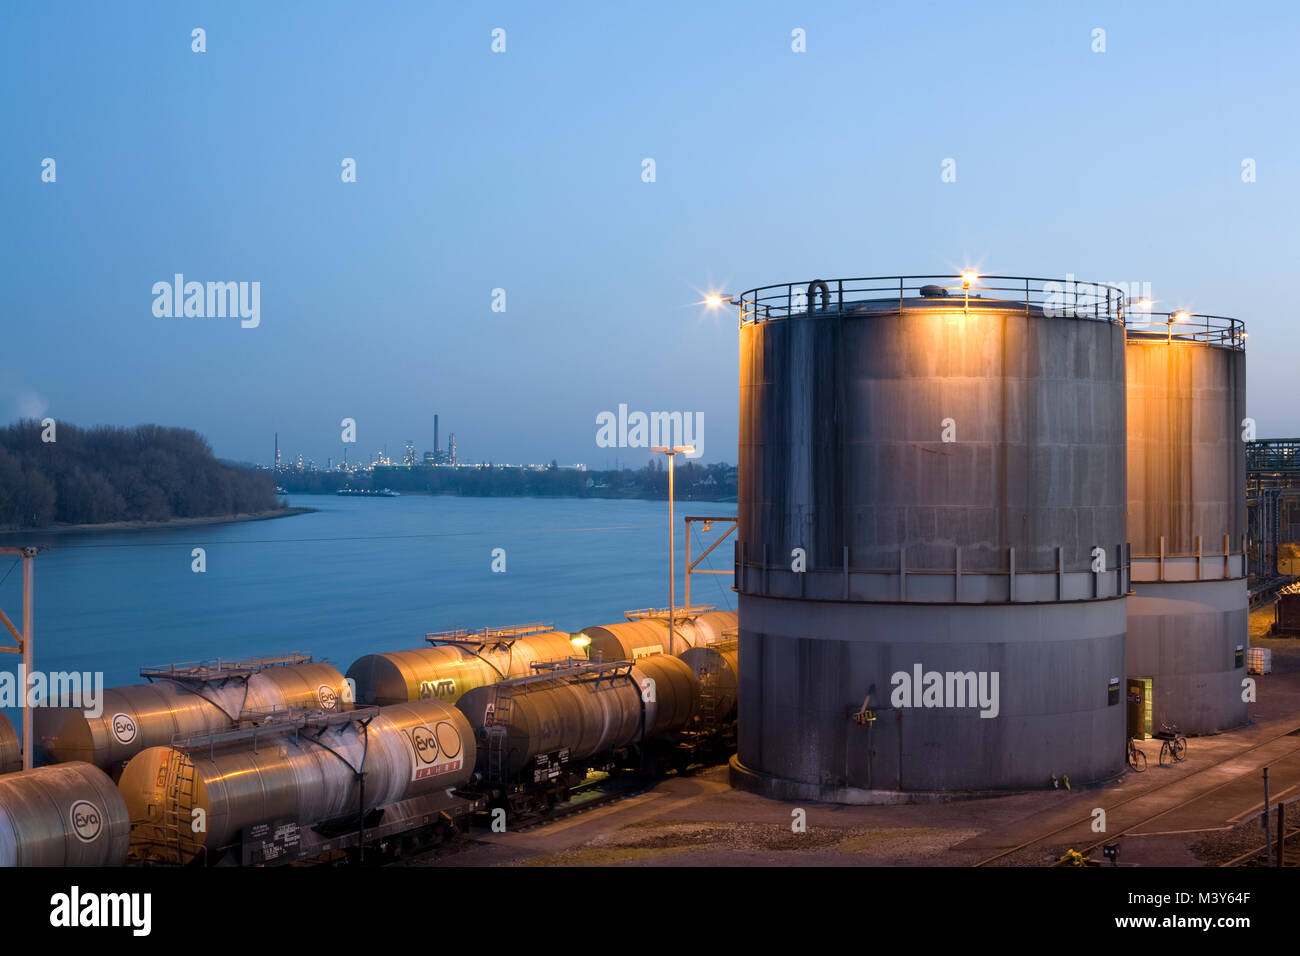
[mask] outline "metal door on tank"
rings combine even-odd
[[[1131,739],[1148,739],[1152,732],[1152,680],[1144,678],[1130,678],[1127,683],[1127,701],[1128,707],[1127,718],[1128,734]]]

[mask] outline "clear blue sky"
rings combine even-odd
[[[0,421],[35,412],[79,424],[155,422],[197,428],[224,458],[267,461],[276,429],[286,452],[338,457],[341,418],[358,420],[357,453],[431,447],[434,411],[468,460],[644,461],[647,453],[597,449],[595,415],[625,402],[631,409],[703,411],[705,459],[735,461],[738,401],[736,318],[697,307],[700,292],[822,277],[960,271],[1149,282],[1159,306],[1235,315],[1249,323],[1248,408],[1263,435],[1300,435],[1293,304],[1283,296],[1297,263],[1300,127],[1295,121],[1300,14],[1295,3],[957,3],[351,4],[98,3],[6,4],[0,20],[0,254]],[[261,326],[243,330],[236,319],[155,318],[151,285],[179,271],[191,280],[261,282]],[[357,183],[340,182],[342,158],[356,158]],[[206,29],[207,53],[191,52],[192,28]],[[506,54],[491,53],[491,30],[506,29]],[[957,183],[940,182],[941,161],[956,159]],[[40,182],[43,158],[57,160],[57,182]],[[507,312],[491,312],[491,289],[506,289]],[[807,53],[791,52],[792,29],[806,30]],[[657,161],[657,182],[641,182],[644,157]],[[1242,183],[1241,161],[1256,160],[1257,182]],[[1091,52],[1093,28],[1106,30],[1106,53]]]

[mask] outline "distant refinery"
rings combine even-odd
[[[289,472],[336,472],[348,474],[370,472],[377,468],[407,468],[440,467],[467,468],[500,467],[542,470],[553,467],[565,470],[587,471],[586,465],[582,463],[564,465],[541,463],[515,464],[484,462],[472,463],[463,462],[458,458],[456,433],[449,433],[445,450],[441,447],[439,416],[434,414],[434,449],[418,455],[415,442],[409,440],[404,443],[404,451],[399,461],[394,461],[387,452],[386,445],[367,462],[362,459],[349,460],[346,444],[342,458],[328,457],[323,468],[315,460],[299,453],[285,461],[276,432],[274,439],[274,455],[272,468],[276,473]]]

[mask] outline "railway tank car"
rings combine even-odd
[[[0,712],[0,775],[16,772],[22,768],[21,742],[15,727],[4,714]]]
[[[722,640],[724,632],[737,630],[738,624],[737,612],[711,610],[693,615],[688,609],[678,609],[670,639],[666,610],[627,611],[628,621],[612,624],[591,626],[583,629],[582,634],[589,639],[588,655],[591,660],[634,660],[653,654],[668,653],[676,656],[693,647],[705,646]]]
[[[103,771],[85,762],[74,762],[0,776],[0,867],[31,866],[120,866],[126,862],[130,829],[126,804],[117,788]]]
[[[169,745],[175,736],[227,729],[237,722],[242,711],[267,712],[305,706],[335,711],[350,706],[351,693],[340,671],[331,664],[312,660],[308,655],[293,655],[148,668],[140,671],[150,682],[104,689],[101,715],[89,717],[84,710],[70,707],[36,708],[34,727],[42,762],[86,761],[117,777],[126,762],[146,748]]]
[[[591,769],[612,769],[634,747],[642,769],[655,769],[673,747],[675,734],[687,729],[699,710],[699,684],[689,665],[674,657],[660,654],[634,662],[573,662],[533,676],[513,679],[474,689],[456,703],[471,725],[478,745],[477,775],[492,799],[518,809],[556,802]]]
[[[728,721],[734,721],[737,711],[739,695],[739,643],[734,631],[730,637],[702,646],[691,648],[679,655],[680,659],[689,666],[699,682],[701,690],[700,711],[701,720],[708,726],[720,725]]]
[[[131,821],[131,859],[167,863],[271,863],[310,858],[380,840],[392,840],[412,851],[468,820],[470,804],[449,796],[450,790],[467,782],[475,769],[475,738],[464,716],[452,706],[434,700],[342,712],[300,711],[273,717],[262,724],[180,741],[175,746],[150,748],[131,758],[119,783]]]
[[[354,662],[347,672],[347,679],[354,684],[357,704],[382,706],[432,698],[453,704],[467,691],[502,680],[532,674],[534,663],[566,659],[575,653],[570,634],[554,630],[551,624],[530,624],[508,627],[488,628],[478,631],[446,631],[427,635],[430,647],[366,655]]]

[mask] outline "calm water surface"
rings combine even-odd
[[[140,666],[203,659],[304,651],[344,669],[364,653],[421,646],[426,631],[542,621],[568,631],[621,620],[624,609],[667,605],[667,507],[665,502],[427,496],[371,499],[294,495],[290,504],[318,508],[315,513],[259,522],[117,534],[59,535],[39,539],[54,545],[36,558],[36,667],[46,671],[103,671],[108,686],[139,681]],[[730,576],[710,575],[693,580],[695,602],[735,609]],[[735,503],[678,503],[678,601],[683,551],[682,514],[734,515]],[[20,624],[21,566],[0,585],[0,607]],[[734,534],[711,554],[709,568],[731,570]],[[206,549],[206,573],[191,571],[191,549]],[[506,549],[506,573],[491,572],[493,548]],[[0,654],[0,668],[13,671],[18,657]],[[0,577],[13,561],[0,556]],[[18,712],[5,709],[16,725]]]

